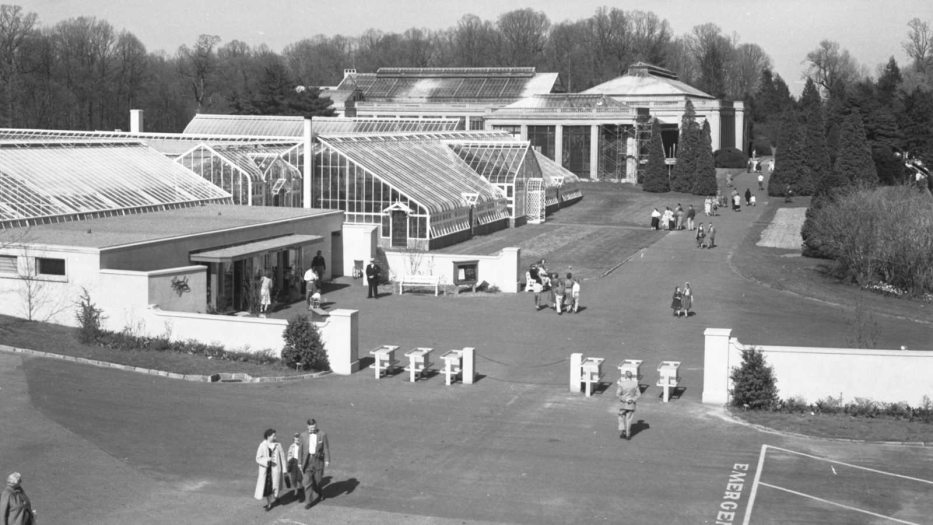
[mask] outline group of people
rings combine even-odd
[[[305,282],[305,299],[308,309],[319,308],[322,301],[323,281],[324,273],[326,269],[326,262],[320,249],[312,260],[311,267],[304,273],[303,278]]]
[[[684,229],[693,230],[696,216],[696,211],[692,205],[688,205],[686,211],[679,202],[674,209],[669,206],[665,207],[665,211],[661,213],[658,208],[654,208],[651,213],[651,228],[655,230],[682,230]]]
[[[307,419],[307,429],[303,432],[294,434],[293,441],[286,454],[277,439],[276,429],[267,429],[256,453],[256,461],[259,467],[254,497],[258,500],[265,500],[264,509],[267,511],[274,507],[286,488],[296,494],[299,501],[307,499],[306,509],[325,499],[322,482],[325,467],[329,465],[331,459],[327,435],[319,429],[314,419]]]
[[[691,312],[694,300],[693,292],[690,283],[686,282],[682,288],[676,285],[672,299],[671,308],[673,311],[673,316],[678,317],[689,317]]]
[[[526,279],[525,290],[534,294],[534,303],[536,312],[542,308],[553,308],[560,315],[565,311],[569,313],[578,313],[580,301],[580,278],[574,278],[572,272],[567,272],[565,277],[561,277],[558,272],[551,272],[547,269],[545,259],[541,259],[539,262],[532,264],[526,272],[525,279]],[[547,293],[545,303],[542,304],[542,293]]]
[[[716,230],[712,222],[708,222],[705,229],[702,223],[700,223],[697,228],[695,235],[696,243],[696,248],[713,248],[716,246],[715,242]]]
[[[741,207],[742,197],[737,190],[733,189],[731,194],[732,206],[733,211],[740,211]],[[746,206],[756,206],[756,195],[752,193],[750,189],[746,188],[744,195],[745,203]]]

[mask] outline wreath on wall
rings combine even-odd
[[[178,294],[180,298],[185,292],[190,292],[189,280],[188,276],[181,278],[176,276],[172,278],[170,285],[171,284],[172,289]]]

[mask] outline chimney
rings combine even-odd
[[[142,133],[144,130],[144,120],[143,115],[144,111],[140,109],[131,109],[130,112],[130,133]]]
[[[344,79],[351,75],[355,75],[357,72],[355,68],[347,68],[349,69],[344,69]]]

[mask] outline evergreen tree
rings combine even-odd
[[[882,104],[890,106],[895,99],[896,91],[902,81],[902,77],[898,65],[892,55],[884,68],[881,75],[878,80],[876,88],[878,97]]]
[[[772,367],[768,366],[762,352],[752,349],[742,351],[742,365],[733,369],[730,375],[733,385],[731,392],[732,396],[732,405],[738,407],[745,407],[755,410],[770,410],[778,400],[778,392]]]
[[[648,145],[648,154],[642,188],[647,192],[666,192],[670,191],[670,185],[663,146],[659,121],[653,118],[651,130],[651,138]]]
[[[851,184],[871,186],[876,186],[878,182],[877,170],[873,161],[861,117],[857,111],[853,111],[847,118],[842,128],[840,138],[840,149],[833,169],[836,180],[845,177]]]
[[[716,173],[715,163],[712,150],[711,137],[711,130],[708,122],[704,122],[700,137],[701,139],[697,149],[697,163],[695,182],[692,193],[696,195],[709,196],[715,196],[718,188]]]
[[[775,170],[770,177],[768,185],[768,196],[783,196],[788,188],[796,195],[799,190],[799,182],[801,178],[801,173],[808,169],[803,161],[800,129],[795,111],[787,110],[784,115],[778,137],[778,144],[775,156]]]
[[[694,186],[698,145],[699,141],[699,127],[696,122],[695,110],[692,102],[688,100],[682,117],[680,135],[678,146],[677,160],[671,174],[670,190],[680,192],[691,192]]]
[[[828,175],[831,170],[830,166],[823,119],[823,105],[818,91],[812,79],[808,79],[800,99],[800,107],[805,123],[803,131],[804,135],[802,145],[803,149],[802,159],[806,168],[801,173],[795,193],[801,195],[813,195],[820,180]]]

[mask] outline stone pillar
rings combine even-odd
[[[303,164],[303,208],[307,209],[312,207],[312,165],[313,161],[312,146],[311,119],[305,119],[303,131],[303,153],[304,157]]]
[[[520,124],[520,139],[523,140],[528,140],[528,127],[526,124],[522,124],[521,126]]]
[[[589,176],[590,180],[594,181],[598,180],[598,161],[599,157],[598,153],[599,139],[599,125],[592,125],[590,128],[590,163]]]
[[[462,360],[461,364],[462,380],[463,384],[473,384],[475,380],[475,374],[474,347],[464,347],[462,350]]]
[[[721,135],[722,131],[721,118],[721,113],[722,107],[720,101],[717,101],[715,105],[709,109],[709,111],[706,117],[710,125],[710,129],[712,148],[713,152],[721,149]]]
[[[321,330],[322,340],[326,348],[329,362],[332,372],[339,375],[350,375],[360,369],[358,332],[359,318],[357,310],[337,309],[329,312],[329,316],[318,326]]]
[[[562,131],[564,127],[558,123],[555,127],[555,145],[554,160],[559,166],[563,166],[562,162],[563,152],[563,135]]]
[[[582,359],[582,353],[572,353],[570,356],[569,379],[569,389],[571,393],[581,393],[581,387]]]
[[[744,102],[736,101],[733,104],[735,113],[734,114],[734,122],[735,144],[738,149],[742,151],[745,151],[747,140],[745,136],[745,127]],[[763,155],[770,155],[771,151],[760,153]]]
[[[704,332],[705,339],[704,352],[704,377],[702,395],[702,403],[723,405],[728,402],[729,378],[730,373],[729,352],[729,343],[732,329],[708,328]]]
[[[519,282],[523,277],[523,273],[520,267],[520,248],[516,247],[504,247],[500,253],[500,266],[502,269],[501,277],[498,278],[499,283],[497,283],[503,293],[515,293],[519,292]]]

